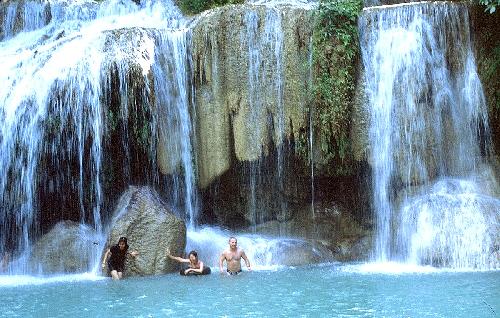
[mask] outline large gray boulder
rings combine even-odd
[[[58,223],[46,234],[41,237],[33,246],[28,265],[31,271],[47,274],[60,273],[70,273],[90,271],[95,259],[99,252],[99,248],[97,244],[98,238],[94,230],[85,225],[70,221],[63,221]]]
[[[108,236],[105,250],[118,242],[119,238],[123,236],[128,238],[129,251],[138,251],[139,255],[135,258],[128,256],[125,266],[125,275],[130,276],[156,275],[177,270],[178,264],[166,258],[166,252],[169,248],[172,254],[179,255],[183,252],[186,242],[186,227],[184,222],[176,216],[172,212],[162,201],[157,193],[149,187],[137,187],[131,186],[121,197],[114,213],[111,228]]]

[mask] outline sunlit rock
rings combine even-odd
[[[138,251],[140,255],[135,258],[128,256],[126,266],[126,275],[131,276],[160,274],[177,270],[177,264],[169,260],[166,256],[167,248],[175,255],[180,255],[184,250],[186,239],[186,227],[183,221],[173,214],[171,210],[164,204],[155,191],[147,187],[130,187],[120,199],[114,213],[110,232],[107,240],[106,249],[117,243],[121,236],[127,237],[130,251]]]

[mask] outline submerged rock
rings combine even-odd
[[[291,245],[291,259],[287,258],[283,261],[286,265],[288,261],[293,262],[294,257],[301,254],[304,258],[301,264],[307,264],[319,262],[324,262],[328,260],[343,261],[352,261],[367,260],[372,246],[371,230],[367,229],[368,225],[362,225],[349,214],[344,207],[318,202],[315,208],[315,214],[314,219],[310,214],[309,207],[304,207],[301,213],[297,213],[293,219],[286,221],[272,221],[257,225],[254,229],[259,233],[270,235],[290,235],[302,238],[316,238],[312,243],[314,248],[321,251],[321,255],[329,257],[317,257],[304,251],[305,245],[301,244]],[[328,249],[327,253],[324,249]]]
[[[128,257],[125,269],[125,275],[132,276],[161,274],[177,270],[177,264],[169,260],[166,256],[167,248],[175,255],[179,255],[184,249],[186,242],[186,227],[183,221],[172,213],[170,209],[164,204],[155,191],[147,187],[135,187],[131,186],[121,197],[114,214],[110,232],[107,240],[106,249],[117,243],[119,238],[123,236],[128,238],[129,251],[139,251],[137,258]]]
[[[72,273],[83,272],[91,270],[93,255],[97,255],[99,247],[97,246],[98,238],[94,230],[85,225],[70,221],[63,221],[56,224],[48,233],[44,235],[34,244],[28,264],[31,272],[40,272],[45,274],[62,273]]]
[[[318,241],[310,241],[291,239],[278,240],[272,247],[274,251],[272,254],[272,263],[288,266],[295,266],[319,263],[330,262],[334,260],[332,252],[324,245]]]

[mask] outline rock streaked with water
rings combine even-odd
[[[196,114],[198,137],[197,150],[200,181],[202,188],[229,168],[233,149],[237,160],[244,161],[258,160],[273,145],[279,145],[293,134],[297,136],[301,127],[306,126],[306,114],[304,109],[307,99],[306,93],[308,85],[304,79],[308,78],[309,70],[307,66],[309,43],[312,32],[312,12],[292,6],[280,6],[274,7],[244,5],[240,6],[228,6],[210,11],[200,16],[193,27],[193,61],[197,108]]]

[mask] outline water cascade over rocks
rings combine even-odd
[[[461,4],[434,2],[365,8],[359,24],[368,108],[371,115],[369,133],[371,152],[370,162],[373,168],[374,205],[376,216],[376,239],[375,258],[379,261],[398,261],[456,268],[490,269],[499,267],[500,200],[497,186],[489,164],[491,148],[486,105],[473,54],[467,7]]]
[[[102,236],[104,223],[109,221],[109,214],[102,210],[132,182],[147,182],[160,186],[156,157],[156,146],[164,148],[174,154],[169,159],[172,166],[179,166],[166,181],[176,191],[167,191],[174,204],[188,223],[193,223],[196,216],[192,151],[190,141],[190,120],[188,114],[188,73],[189,58],[187,52],[188,29],[182,27],[186,22],[176,7],[170,2],[149,2],[140,6],[128,1],[108,1],[98,5],[94,2],[83,3],[51,2],[13,2],[2,5],[2,80],[5,85],[0,92],[2,124],[0,141],[1,197],[1,253],[29,253],[32,242],[54,222],[63,219],[70,219],[91,225],[95,232]],[[92,269],[100,255],[100,251],[92,256],[88,270]],[[18,264],[16,271],[27,272],[26,265]],[[112,164],[113,160],[121,161],[119,165]]]
[[[306,126],[305,110],[308,83],[298,79],[308,78],[309,68],[302,61],[309,56],[312,16],[309,11],[315,4],[300,0],[293,3],[261,2],[219,8],[189,19],[183,16],[172,1],[11,1],[0,4],[0,76],[4,87],[0,90],[0,256],[9,254],[17,260],[9,267],[9,273],[33,272],[33,268],[44,270],[41,257],[29,255],[43,234],[47,243],[64,224],[53,228],[54,224],[67,219],[86,226],[82,243],[89,250],[89,261],[65,269],[61,262],[51,267],[47,272],[95,271],[110,223],[115,223],[110,213],[121,195],[131,184],[147,184],[160,193],[172,212],[185,221],[190,231],[194,231],[201,216],[199,190],[227,171],[235,160],[249,172],[241,180],[249,186],[247,208],[243,213],[251,225],[288,213],[283,199],[273,198],[278,206],[267,212],[258,203],[262,201],[264,179],[268,187],[284,193],[284,169],[288,140]],[[227,23],[238,15],[235,23],[243,23],[232,29],[228,26],[217,32],[212,32],[216,16]],[[267,177],[269,160],[272,160],[277,172]],[[267,161],[260,158],[276,153]]]

